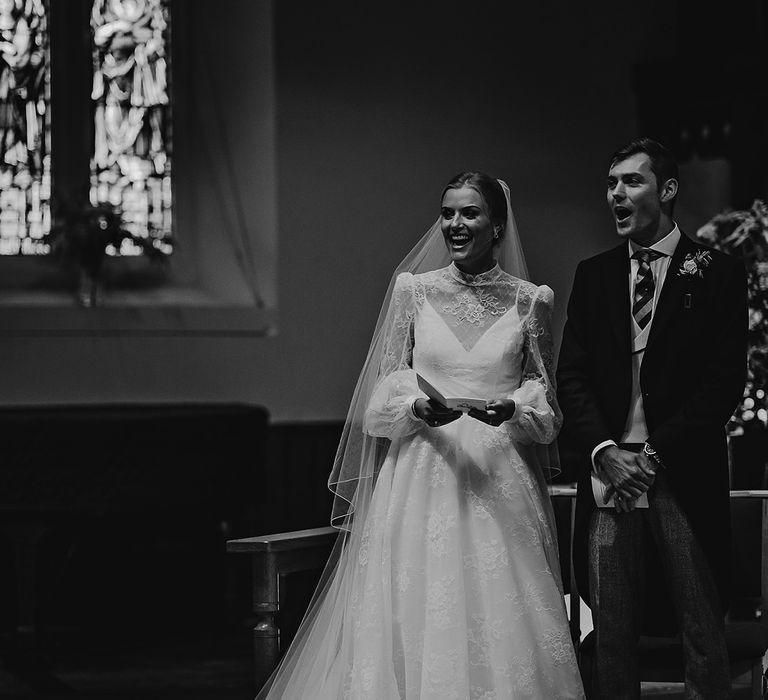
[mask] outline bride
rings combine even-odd
[[[482,173],[468,172],[453,178],[443,190],[440,218],[404,260],[393,276],[346,421],[329,484],[335,495],[332,522],[342,532],[296,638],[258,699],[317,700],[498,700],[510,698],[584,698],[569,631],[561,584],[553,516],[545,481],[557,468],[556,436],[562,420],[554,392],[550,324],[553,294],[550,288],[529,283],[505,184]],[[463,412],[445,408],[420,390],[419,374],[446,396],[482,398],[486,406]]]

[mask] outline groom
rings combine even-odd
[[[668,616],[681,632],[685,665],[686,698],[730,698],[730,676],[723,631],[729,549],[729,482],[725,425],[742,395],[746,369],[746,278],[743,262],[698,244],[681,232],[672,216],[678,188],[678,167],[671,153],[659,143],[644,137],[620,149],[611,158],[607,181],[607,200],[621,242],[614,248],[581,262],[576,269],[559,359],[558,396],[565,420],[562,439],[571,441],[579,470],[575,555],[579,585],[591,604],[596,637],[595,696],[607,700],[641,697],[635,645],[641,632],[652,633],[652,618],[668,600],[673,606]],[[592,474],[607,487],[605,497],[612,507],[597,507],[591,486]]]

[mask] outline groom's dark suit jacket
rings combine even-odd
[[[649,440],[664,462],[669,483],[686,514],[712,566],[721,594],[725,602],[730,539],[728,462],[725,426],[742,395],[746,376],[747,290],[744,262],[700,245],[683,234],[672,258],[656,308],[642,364],[640,380]],[[587,557],[587,526],[595,505],[590,486],[591,450],[607,438],[619,442],[629,413],[632,383],[628,245],[625,241],[615,248],[581,262],[576,270],[557,369],[558,396],[565,420],[560,442],[564,466],[579,480],[574,553],[579,592],[588,600]],[[701,279],[677,274],[687,253],[709,249],[712,258]],[[655,569],[655,580],[661,579],[661,569]]]

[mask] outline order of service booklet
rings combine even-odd
[[[485,411],[487,402],[485,399],[470,397],[448,397],[444,395],[422,376],[417,373],[417,383],[420,389],[429,397],[451,410],[460,410],[465,413],[473,409]]]
[[[615,502],[613,494],[608,502],[604,504],[604,498],[607,486],[594,472],[591,475],[593,495],[597,506],[601,508],[615,508]],[[638,508],[649,508],[648,498],[646,490],[636,501],[634,505]]]

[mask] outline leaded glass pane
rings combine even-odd
[[[0,255],[38,255],[48,253],[49,247],[43,239],[50,229],[51,160],[50,155],[50,68],[47,0],[0,0]]]
[[[94,71],[92,98],[94,106],[95,132],[94,150],[91,159],[91,202],[95,205],[108,203],[121,209],[125,228],[136,237],[149,239],[158,251],[171,254],[171,162],[169,81],[169,17],[168,0],[93,0],[91,21]],[[119,251],[111,246],[106,252],[111,255],[140,255],[143,248],[126,237]]]

